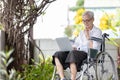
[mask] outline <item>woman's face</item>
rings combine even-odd
[[[83,24],[84,24],[86,29],[91,29],[93,27],[93,23],[94,19],[92,16],[92,18],[87,15],[84,15],[82,18]]]

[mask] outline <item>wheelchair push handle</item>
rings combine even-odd
[[[105,39],[111,40],[107,37],[109,37],[109,34],[105,33],[102,35],[103,39],[107,38]]]
[[[102,42],[102,39],[100,38],[95,37],[91,37],[89,40],[97,41],[98,42]],[[111,40],[107,37],[109,37],[109,34],[105,33],[102,35],[103,39],[107,38],[105,39]]]

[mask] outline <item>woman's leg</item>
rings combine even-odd
[[[77,69],[76,64],[74,63],[70,63],[71,76],[71,80],[75,80],[76,79]]]
[[[64,77],[64,70],[62,65],[57,57],[55,57],[55,62],[57,69],[57,71],[61,79],[65,78]]]
[[[77,72],[78,71],[80,70],[81,66],[83,60],[87,58],[87,53],[82,51],[73,50],[72,52],[71,50],[66,59],[66,63],[70,63],[71,75],[71,79],[74,80],[75,80]]]

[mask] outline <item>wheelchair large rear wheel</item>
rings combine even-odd
[[[97,80],[118,80],[117,74],[117,70],[116,70],[114,61],[112,57],[110,56],[111,55],[106,52],[101,52],[97,55],[96,66],[96,76]]]

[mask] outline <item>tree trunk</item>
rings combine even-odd
[[[0,13],[0,23],[3,27],[4,32],[5,30],[5,46],[6,46],[5,50],[8,51],[11,49],[14,49],[13,53],[10,55],[10,59],[12,56],[14,59],[14,61],[8,66],[8,70],[12,68],[14,68],[19,71],[21,71],[23,70],[21,66],[24,64],[28,63],[32,64],[31,58],[33,59],[34,50],[35,44],[32,36],[33,36],[31,31],[37,19],[37,17],[44,13],[44,12],[49,5],[51,3],[56,0],[37,0],[37,3],[36,0],[1,0],[0,5],[1,5],[0,8],[1,12]],[[40,48],[39,50],[42,52]]]
[[[120,78],[120,47],[118,47],[118,57],[117,61],[118,67],[117,66],[118,76],[119,80]]]

